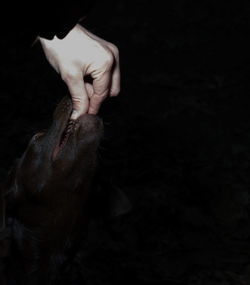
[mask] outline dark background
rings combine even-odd
[[[74,273],[79,280],[85,280],[87,284],[164,284],[207,285],[250,284],[250,272],[249,174],[250,168],[250,59],[249,30],[250,5],[245,1],[229,2],[223,1],[191,1],[185,0],[165,1],[122,1],[96,4],[85,23],[92,32],[119,46],[120,51],[122,83],[121,95],[104,103],[100,112],[105,124],[105,138],[100,155],[104,173],[110,176],[113,184],[123,190],[131,201],[133,208],[127,215],[104,223],[90,224],[88,240],[83,242],[78,258],[74,262]],[[29,48],[16,44],[10,47],[6,40],[2,38],[0,108],[1,116],[0,157],[0,180],[4,180],[13,161],[23,153],[32,135],[50,124],[53,110],[60,100],[67,92],[67,88],[45,59],[39,44]]]

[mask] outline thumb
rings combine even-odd
[[[66,82],[67,85],[72,98],[73,107],[73,111],[71,115],[71,119],[75,120],[80,116],[88,111],[89,107],[89,101],[87,92],[83,79],[79,79],[79,80],[70,81]]]

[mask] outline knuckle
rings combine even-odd
[[[112,53],[110,52],[106,52],[105,56],[103,56],[103,65],[106,66],[111,67],[113,65],[114,61],[114,57]]]
[[[77,108],[80,104],[84,103],[83,102],[82,98],[74,96],[72,96],[72,100],[75,105],[76,103]]]
[[[112,43],[110,43],[109,46],[112,51],[116,57],[117,56],[119,55],[119,50],[117,46]]]
[[[95,93],[93,98],[95,101],[99,101],[101,102],[106,98],[107,98],[109,93],[109,89],[107,87],[107,89],[100,91],[102,92],[97,93],[97,92]]]
[[[78,79],[79,75],[79,72],[75,69],[67,69],[67,70],[61,73],[61,78],[62,76],[63,81],[67,82],[66,83],[74,81],[77,79]]]
[[[111,96],[117,96],[120,92],[120,87],[119,87],[112,89],[110,92]]]
[[[102,102],[104,99],[108,97],[109,89],[104,90],[102,93],[101,93],[96,96],[98,96],[100,101]]]

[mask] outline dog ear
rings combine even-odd
[[[2,186],[3,191],[3,195],[6,196],[13,194],[15,194],[19,191],[17,191],[17,185],[16,183],[17,173],[20,159],[16,159],[13,164],[13,165],[9,171],[7,175],[7,177],[5,181]]]
[[[5,214],[8,218],[14,209],[15,212],[16,205],[21,202],[20,201],[21,193],[22,192],[19,186],[18,187],[17,179],[19,163],[19,159],[16,159],[11,169],[10,169],[4,182],[2,185],[2,191],[3,199],[5,202]]]
[[[14,163],[14,164],[7,174],[7,176],[6,180],[2,183],[1,182],[0,191],[0,240],[2,240],[5,238],[6,228],[6,202],[8,195],[16,190],[12,188],[16,187],[15,185],[15,178],[18,161],[16,160]]]

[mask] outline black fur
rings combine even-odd
[[[4,188],[7,207],[8,224],[12,230],[12,241],[8,257],[6,261],[6,273],[10,284],[18,284],[33,285],[58,283],[66,260],[70,259],[79,240],[80,234],[88,222],[88,201],[97,167],[97,151],[103,130],[102,121],[96,116],[84,114],[75,122],[69,122],[69,117],[72,110],[71,100],[65,97],[54,112],[53,123],[47,131],[36,135],[32,138],[27,149],[21,158],[17,160],[11,172]],[[64,137],[68,138],[66,144],[60,149],[59,143]],[[68,133],[64,134],[65,128]]]

